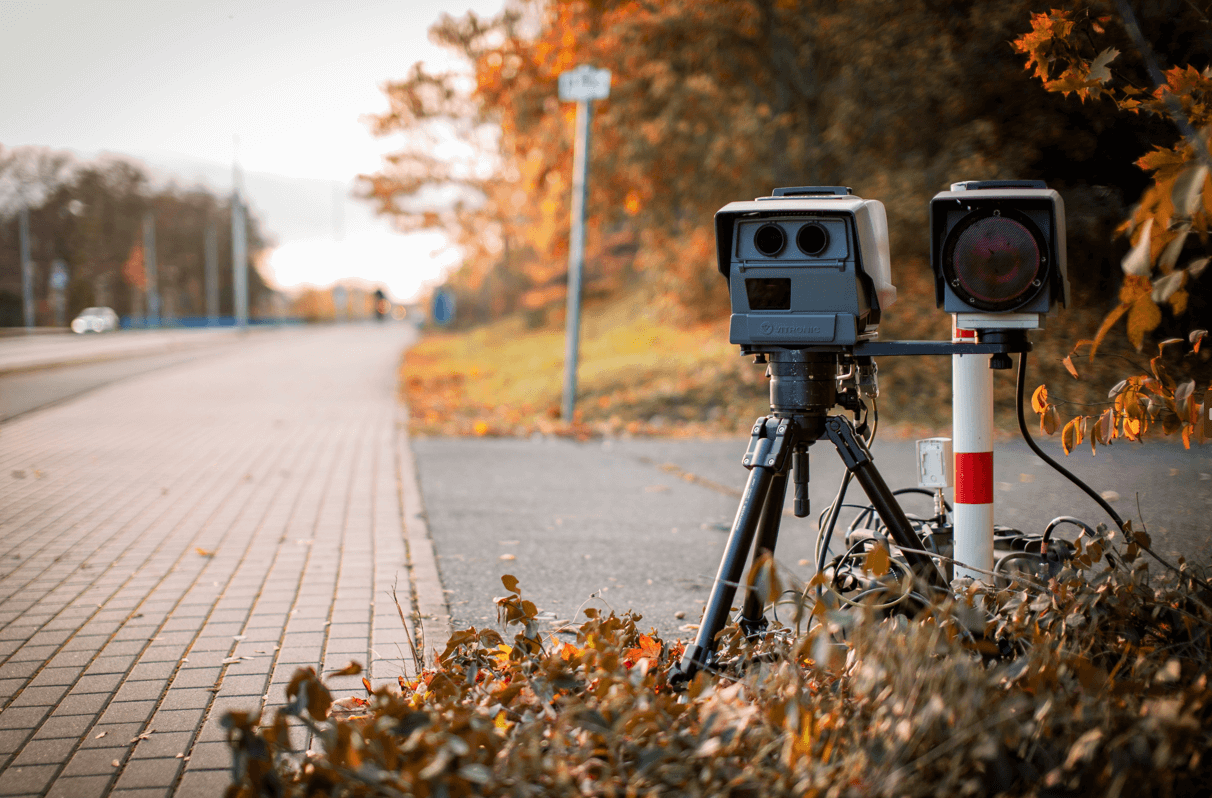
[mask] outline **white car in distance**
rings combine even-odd
[[[115,311],[108,307],[93,307],[84,309],[71,323],[71,330],[79,335],[91,332],[98,333],[118,330],[119,324],[119,318]]]

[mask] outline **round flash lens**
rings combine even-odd
[[[766,224],[757,229],[754,235],[754,245],[758,252],[768,257],[777,256],[783,249],[786,243],[786,236],[782,228],[775,224]]]
[[[820,255],[827,247],[829,242],[828,232],[822,225],[811,223],[803,226],[798,233],[796,239],[797,246],[803,254],[810,256]]]
[[[949,277],[953,288],[967,301],[983,310],[1006,311],[1022,306],[1042,288],[1044,266],[1041,254],[1041,245],[1036,234],[1021,222],[1001,215],[982,217],[954,231],[946,263],[952,273]]]

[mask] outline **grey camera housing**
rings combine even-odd
[[[1066,306],[1069,300],[1064,203],[1057,191],[1048,188],[1042,180],[1003,180],[999,181],[967,181],[953,184],[950,190],[936,194],[930,204],[931,260],[936,282],[936,304],[948,313],[997,315],[1020,314],[1046,314],[1058,304]],[[991,215],[1003,215],[1007,218],[1015,218],[1036,240],[1040,258],[1038,277],[1019,295],[986,303],[965,293],[955,267],[947,258],[949,247],[963,226]]]
[[[896,290],[892,283],[886,213],[881,202],[855,197],[844,187],[776,188],[774,196],[729,204],[715,214],[718,269],[728,279],[732,312],[729,341],[755,351],[770,347],[797,349],[828,346],[848,346],[876,337],[881,312],[895,302]]]

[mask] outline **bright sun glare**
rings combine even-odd
[[[304,285],[326,286],[355,274],[358,279],[377,285],[384,285],[396,299],[412,298],[424,284],[439,277],[443,271],[458,262],[459,254],[456,248],[447,245],[445,237],[438,233],[418,233],[407,235],[384,233],[367,233],[350,236],[341,241],[326,239],[303,240],[290,242],[275,249],[268,258],[269,276],[278,286],[287,289]]]

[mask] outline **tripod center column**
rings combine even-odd
[[[769,354],[770,402],[772,411],[779,417],[794,417],[801,426],[806,442],[811,443],[824,434],[824,420],[828,411],[836,405],[837,354],[802,350],[781,350]]]

